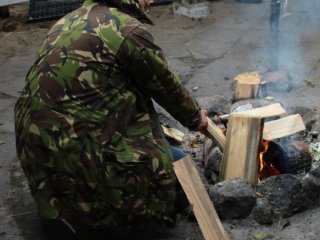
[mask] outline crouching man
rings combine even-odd
[[[86,0],[80,8],[65,16],[54,24],[38,51],[37,58],[27,75],[25,87],[15,107],[15,117],[17,153],[37,206],[39,215],[48,219],[64,219],[72,224],[101,225],[120,227],[142,227],[158,225],[173,226],[175,222],[175,188],[176,182],[172,166],[173,156],[170,147],[165,139],[152,103],[152,99],[156,101],[185,126],[192,130],[204,130],[207,126],[206,111],[200,109],[197,103],[182,85],[178,77],[174,76],[168,69],[167,63],[160,48],[154,44],[152,37],[142,23],[151,23],[144,12],[149,3],[144,0],[140,3],[133,0]]]

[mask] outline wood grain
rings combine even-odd
[[[228,240],[229,238],[223,227],[223,226],[210,199],[197,170],[192,161],[191,156],[187,156],[182,159],[178,161],[174,162],[174,170],[179,181],[182,187],[185,192],[190,203],[193,207],[193,210],[203,235],[206,240]]]
[[[261,145],[264,119],[260,117],[245,115],[231,115],[228,124],[226,140],[226,145],[221,166],[220,177],[221,180],[224,180],[232,178],[243,178],[256,185],[258,178],[258,159],[259,149]]]

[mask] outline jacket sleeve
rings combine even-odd
[[[191,96],[187,89],[182,84],[178,76],[176,76],[168,69],[168,65],[161,49],[153,43],[153,39],[150,33],[141,27],[137,27],[128,34],[122,44],[117,54],[117,57],[124,69],[137,86],[144,96],[147,96],[152,98],[163,107],[176,119],[183,125],[194,131],[200,125],[200,108],[198,104]]]

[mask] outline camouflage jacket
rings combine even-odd
[[[186,127],[194,129],[198,126],[200,118],[198,105],[191,97],[178,78],[169,71],[166,61],[160,48],[153,43],[152,37],[140,21],[148,21],[135,2],[121,1],[96,3],[91,0],[86,0],[83,6],[62,18],[52,27],[39,50],[37,58],[27,75],[25,88],[15,107],[16,140],[18,157],[29,183],[32,194],[37,204],[39,215],[50,219],[63,218],[72,222],[88,224],[104,224],[110,226],[136,226],[140,227],[152,224],[172,223],[175,194],[175,178],[172,170],[171,155],[156,116],[152,103],[152,98],[161,105]]]

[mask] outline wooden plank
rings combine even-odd
[[[186,156],[180,160],[173,163],[175,172],[178,179],[182,187],[185,192],[188,199],[193,208],[194,213],[204,237],[207,240],[228,240],[229,238],[225,231],[207,192],[202,182],[198,172],[192,161],[191,156]]]
[[[234,80],[232,87],[233,91],[233,102],[243,99],[246,99],[257,98],[259,92],[259,88],[261,81],[259,74],[260,73],[254,72],[247,72],[240,74],[235,77]]]
[[[286,110],[282,107],[280,103],[276,103],[265,106],[257,108],[250,110],[243,111],[234,113],[230,113],[233,114],[248,115],[255,116],[259,116],[263,118],[282,115],[286,113]],[[226,115],[222,115],[221,114],[220,119],[227,119],[230,115],[231,114],[227,114]]]
[[[306,128],[302,118],[300,114],[295,114],[297,115],[292,115],[272,121],[267,122],[264,124],[263,139],[266,140],[271,140],[283,137],[305,130]]]
[[[206,131],[205,134],[208,137],[219,147],[222,152],[224,151],[226,141],[226,137],[221,129],[212,122],[211,119],[208,118],[208,126]]]
[[[177,129],[173,128],[169,128],[162,125],[162,128],[166,136],[167,136],[175,140],[180,143],[182,143],[183,139],[183,138],[185,134]]]
[[[235,115],[231,115],[228,124],[225,149],[221,166],[220,177],[221,180],[224,180],[232,178],[243,178],[256,185],[258,178],[258,156],[261,143],[262,139],[263,125],[264,120],[260,117],[256,116]]]

